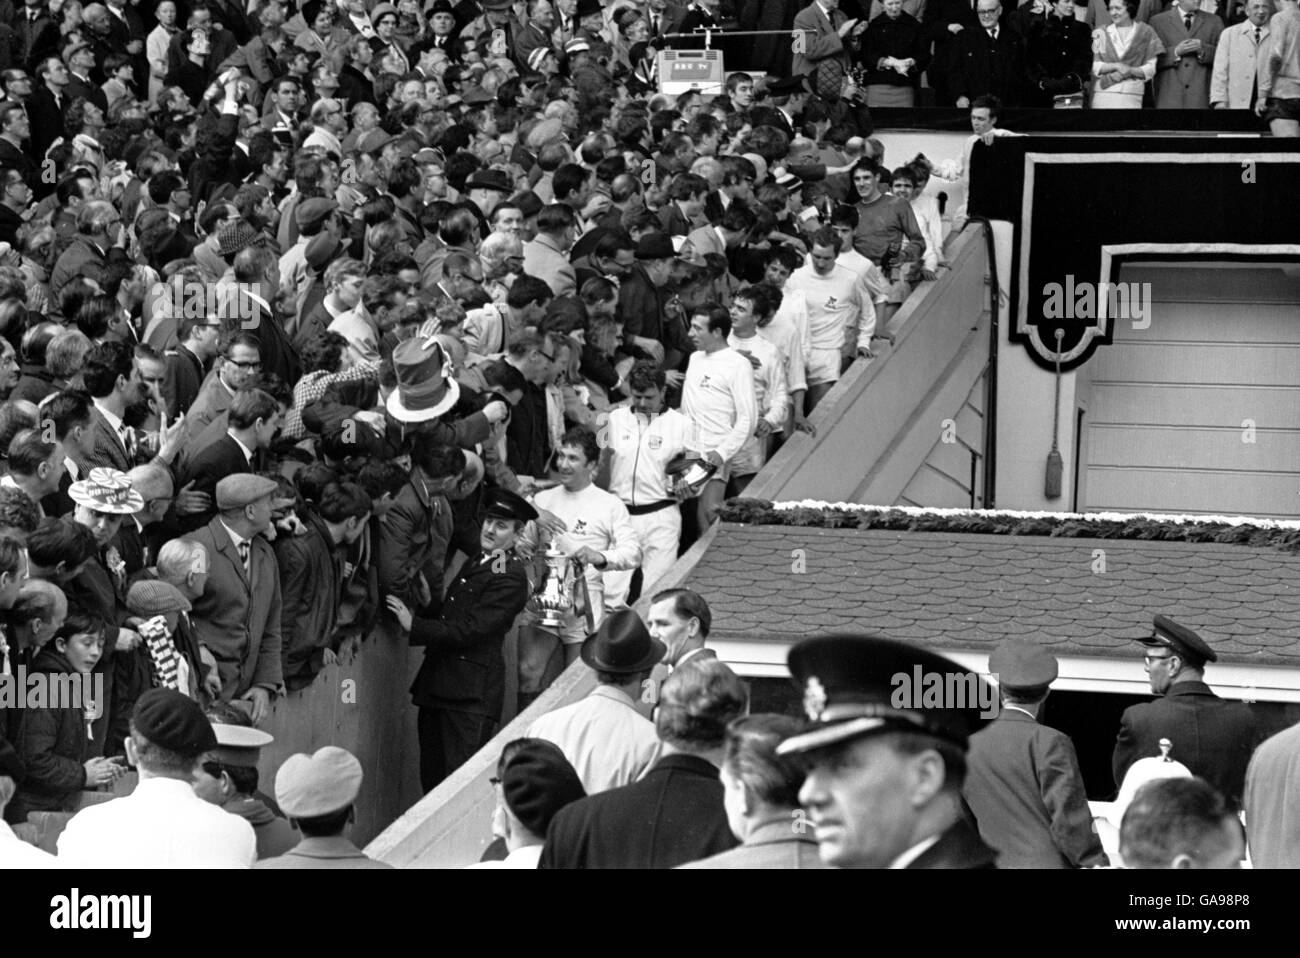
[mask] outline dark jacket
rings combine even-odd
[[[539,867],[564,869],[587,868],[671,868],[727,851],[738,844],[729,827],[723,803],[723,789],[715,766],[700,757],[674,753],[659,760],[639,782],[583,798],[561,809],[550,824]]]
[[[998,850],[1000,868],[1074,868],[1105,864],[1101,843],[1092,825],[1092,818],[1074,746],[1066,734],[1043,725],[1023,711],[1004,707],[998,718],[972,737],[967,758],[968,774],[962,791],[976,818],[982,839]]]
[[[867,83],[919,88],[921,74],[930,66],[929,44],[919,20],[904,11],[895,21],[882,14],[871,21],[863,37],[862,48],[862,61],[867,71]],[[905,77],[892,69],[879,69],[877,65],[885,56],[900,59],[913,59],[917,62]]]
[[[657,340],[665,347],[664,369],[669,370],[684,370],[686,358],[692,349],[686,330],[678,318],[665,309],[672,296],[667,290],[652,283],[643,266],[638,263],[620,285],[617,314],[623,325],[625,342],[630,343],[633,336]]]
[[[78,793],[86,786],[84,763],[90,756],[84,710],[69,704],[58,708],[52,707],[23,709],[17,747],[28,772],[6,813],[7,820],[16,823],[25,822],[30,811],[73,811]],[[28,674],[43,673],[52,678],[59,675],[76,675],[64,654],[55,651],[52,642],[35,657]],[[51,683],[46,694],[53,694],[55,686]]]
[[[499,721],[504,699],[505,669],[502,647],[505,636],[529,597],[529,585],[524,561],[511,552],[494,555],[476,554],[467,559],[458,576],[451,583],[437,618],[418,618],[412,623],[411,645],[426,647],[423,663],[411,689],[413,703],[418,707],[470,713]]]
[[[1000,98],[1005,108],[1020,105],[1024,80],[1023,51],[1023,40],[1009,25],[999,25],[997,40],[991,40],[987,32],[979,27],[964,30],[958,34],[953,46],[949,81],[954,99],[966,97],[972,100],[979,96],[992,94]]]
[[[531,382],[526,382],[522,400],[513,408],[511,418],[507,426],[507,463],[516,474],[542,478],[546,476],[550,452],[547,419],[547,402],[544,389]]]
[[[280,573],[282,596],[282,654],[285,685],[291,691],[309,686],[324,666],[324,650],[330,646],[337,620],[343,567],[340,550],[334,546],[325,523],[316,513],[308,511],[303,517],[308,531],[304,536],[279,536],[273,544]]]
[[[996,869],[997,853],[983,842],[973,826],[964,820],[959,820],[942,834],[936,843],[907,865],[908,869],[918,870],[929,869]]]
[[[445,496],[429,490],[429,480],[417,466],[381,522],[381,532],[378,551],[379,581],[381,593],[396,595],[414,612],[420,608],[417,580],[422,572],[425,576],[436,609],[439,600],[447,547],[453,528],[451,508]]]
[[[189,349],[179,344],[174,350],[168,350],[165,356],[166,370],[162,391],[169,415],[172,421],[188,412],[198,395],[204,379],[205,371],[201,362]]]
[[[34,158],[42,159],[54,140],[64,136],[63,110],[72,102],[66,91],[56,102],[53,92],[42,84],[33,93],[26,103],[28,114],[31,121],[31,132],[30,147]],[[45,196],[53,192],[56,184],[47,183],[43,177],[30,184],[38,197]]]
[[[228,327],[237,322],[242,329],[253,333],[259,341],[262,370],[263,374],[274,374],[287,384],[297,383],[303,372],[299,355],[286,333],[282,317],[250,297],[245,284],[240,284],[237,303],[225,307],[235,311],[233,316],[223,317]]]
[[[193,514],[183,518],[181,526],[186,532],[204,525],[217,514],[215,490],[220,480],[234,474],[258,471],[250,462],[239,444],[228,432],[215,442],[200,448],[186,464],[177,483],[177,488],[183,488],[190,483],[194,483],[194,491],[207,494],[211,499],[212,505],[206,512]],[[254,464],[258,460],[255,451]]]
[[[1163,698],[1130,707],[1124,711],[1112,759],[1114,779],[1118,788],[1135,760],[1160,756],[1159,740],[1167,737],[1173,745],[1170,757],[1220,790],[1232,802],[1240,806],[1246,770],[1251,756],[1261,737],[1254,715],[1248,706],[1218,698],[1203,681],[1190,681],[1173,684]]]
[[[1025,66],[1027,78],[1025,106],[1052,107],[1053,96],[1079,92],[1089,79],[1092,59],[1091,36],[1088,29],[1082,22],[1072,18],[1064,19],[1051,14],[1045,16],[1029,19],[1026,30]]]
[[[59,390],[53,378],[44,367],[24,363],[21,368],[22,375],[14,389],[8,397],[8,401],[24,400],[39,404],[44,398]]]

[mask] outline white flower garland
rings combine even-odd
[[[1148,513],[1119,513],[1113,512],[1078,514],[1065,512],[997,510],[868,505],[857,503],[808,500],[772,502],[772,509],[787,511],[801,508],[822,509],[835,509],[863,512],[897,512],[912,516],[950,518],[966,516],[983,518],[1044,519],[1059,521],[1104,522],[1128,522],[1139,519],[1175,524],[1221,524],[1231,526],[1250,526],[1271,530],[1300,530],[1300,520],[1277,520],[1245,516],[1222,516]]]

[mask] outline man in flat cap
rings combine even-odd
[[[1032,640],[1010,639],[1000,644],[990,656],[989,671],[998,679],[1002,708],[996,720],[971,738],[967,762],[968,768],[963,793],[976,819],[982,839],[998,851],[1000,868],[1077,868],[1106,864],[1101,844],[1094,828],[1074,744],[1066,734],[1040,723],[1039,717],[1059,668],[1055,656]]]
[[[436,617],[419,617],[396,595],[388,594],[387,605],[410,636],[412,645],[426,647],[424,662],[411,688],[412,698],[419,711],[418,724],[421,758],[421,781],[424,791],[430,791],[489,741],[498,729],[504,702],[505,667],[501,644],[528,599],[529,587],[525,563],[514,550],[525,524],[538,518],[538,513],[524,498],[501,488],[486,495],[477,554],[468,557],[450,586]]]
[[[249,473],[238,473],[219,480],[214,494],[219,514],[205,526],[185,537],[204,546],[208,560],[208,577],[203,594],[193,601],[192,620],[198,642],[215,656],[221,678],[223,699],[246,701],[254,724],[260,724],[269,713],[270,701],[282,684],[281,588],[274,551],[263,535],[272,524],[272,497],[277,488],[275,480]]]
[[[70,867],[151,868],[248,868],[256,860],[256,840],[250,823],[203,800],[194,792],[193,780],[200,757],[218,746],[211,726],[198,704],[174,689],[156,688],[141,695],[133,710],[126,747],[127,759],[138,768],[140,780],[131,795],[85,808],[71,819],[57,841],[59,860]]]
[[[980,700],[992,701],[989,689],[976,674],[945,658],[907,644],[873,636],[841,635],[815,638],[796,645],[789,654],[789,669],[797,687],[803,690],[805,708],[814,728],[783,741],[777,754],[803,754],[809,770],[799,798],[816,835],[822,860],[831,866],[859,868],[993,868],[996,856],[963,815],[961,796],[969,737],[983,722]],[[923,690],[937,682],[943,691],[937,708]],[[943,700],[951,690],[952,702]]]
[[[248,822],[255,832],[258,858],[264,859],[284,854],[298,844],[299,837],[286,819],[275,814],[256,794],[259,782],[258,764],[262,748],[274,742],[273,736],[259,729],[214,721],[212,726],[217,746],[203,755],[195,773],[194,790],[199,797]]]
[[[1152,693],[1162,698],[1125,709],[1112,758],[1113,777],[1118,788],[1131,765],[1138,760],[1160,755],[1159,740],[1166,737],[1173,743],[1170,756],[1221,791],[1235,808],[1241,805],[1246,770],[1252,753],[1261,736],[1249,706],[1220,699],[1203,680],[1205,663],[1217,661],[1217,655],[1196,632],[1163,615],[1156,615],[1151,637],[1140,640],[1147,649],[1143,657]]]
[[[354,805],[363,780],[363,770],[357,758],[346,750],[335,746],[325,746],[310,756],[302,753],[292,755],[280,766],[275,779],[275,799],[281,809],[303,835],[297,846],[281,856],[260,861],[254,867],[261,869],[388,869],[393,867],[369,858],[344,835],[355,817]]]

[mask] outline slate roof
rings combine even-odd
[[[827,631],[864,630],[941,649],[989,649],[1006,636],[1033,634],[1059,655],[1129,657],[1136,654],[1135,639],[1150,634],[1152,615],[1161,612],[1196,630],[1216,649],[1222,662],[1267,666],[1300,666],[1300,556],[1274,549],[1224,544],[723,524],[685,583],[707,598],[715,618],[714,637],[736,641],[767,638],[784,643]],[[1104,550],[1105,572],[1094,572],[1095,550]],[[806,572],[794,572],[799,554],[802,549]]]

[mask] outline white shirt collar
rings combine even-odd
[[[909,848],[888,866],[890,870],[899,869],[904,869],[940,840],[941,835],[935,835]]]
[[[116,433],[121,434],[123,426],[123,420],[117,415],[108,409],[101,403],[100,399],[97,398],[92,400],[93,404],[105,418]]]
[[[228,435],[238,444],[244,455],[247,461],[251,463],[254,455],[253,450],[248,447],[237,437],[233,431],[228,431]]]
[[[245,542],[252,541],[243,537],[236,532],[226,523],[224,519],[220,519],[221,524],[225,530],[237,550],[239,545]]]

